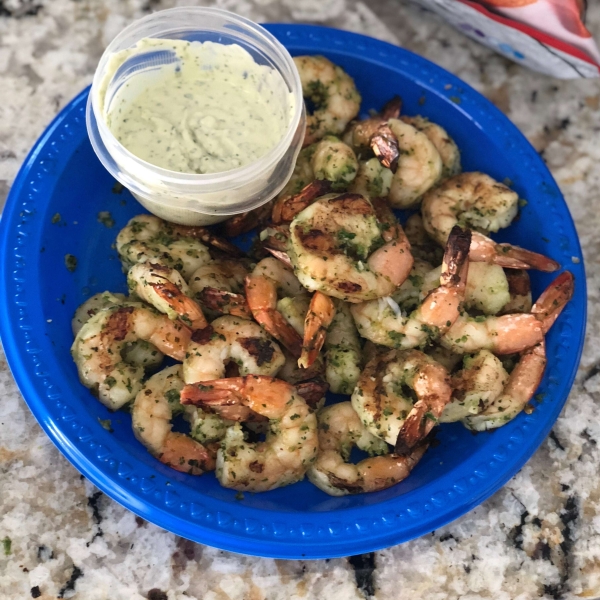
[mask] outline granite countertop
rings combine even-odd
[[[379,600],[405,599],[522,600],[533,598],[600,598],[600,424],[596,416],[600,395],[600,318],[599,290],[600,218],[595,205],[600,191],[600,171],[594,162],[600,159],[600,80],[559,81],[529,72],[467,39],[432,14],[398,0],[363,2],[351,0],[218,0],[214,4],[260,21],[317,22],[364,33],[411,49],[458,75],[488,97],[517,124],[547,162],[564,194],[577,225],[587,262],[589,299],[589,325],[581,367],[567,405],[549,437],[519,474],[489,500],[452,524],[418,540],[372,554],[325,561],[282,561],[238,556],[184,540],[146,522],[106,497],[86,480],[60,454],[38,426],[19,393],[0,349],[0,541],[0,598],[7,600],[70,598],[90,600],[178,599],[230,600],[351,600],[373,596]],[[187,3],[174,0],[2,0],[0,10],[0,207],[29,148],[58,110],[89,83],[102,50],[124,26],[147,12]],[[589,2],[589,27],[600,36],[600,3]]]

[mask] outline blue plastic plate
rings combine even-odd
[[[247,494],[237,500],[236,492],[222,488],[212,474],[196,477],[180,474],[160,464],[133,437],[129,414],[111,413],[80,384],[69,350],[72,340],[70,321],[76,307],[92,294],[105,290],[126,291],[125,278],[112,242],[130,217],[143,211],[127,191],[119,189],[93,153],[86,133],[84,113],[88,89],[81,93],[55,119],[33,148],[13,185],[0,225],[0,317],[2,340],[13,374],[32,412],[52,440],[77,469],[112,498],[144,518],[181,536],[233,552],[280,558],[321,558],[351,555],[390,546],[425,534],[468,512],[505,484],[528,460],[551,429],[567,397],[575,375],[583,343],[586,314],[586,290],[582,255],[571,216],[558,188],[539,156],[517,129],[493,105],[456,77],[406,50],[356,34],[314,26],[274,25],[267,26],[293,54],[324,54],[352,74],[363,97],[363,110],[378,108],[394,94],[402,95],[405,114],[422,114],[445,126],[462,151],[464,170],[481,170],[501,181],[509,177],[515,190],[528,201],[519,220],[497,237],[549,255],[575,274],[576,293],[547,337],[548,366],[533,414],[521,416],[495,432],[474,435],[458,424],[440,427],[438,447],[431,448],[407,480],[383,492],[339,498],[329,497],[307,481],[264,494]],[[532,272],[534,297],[552,280],[553,276]],[[99,211],[109,211],[116,223],[110,229],[97,220]],[[77,268],[71,273],[64,264],[67,253],[77,257]],[[108,432],[98,421],[110,418],[114,432]]]

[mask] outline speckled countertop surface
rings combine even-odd
[[[450,70],[486,95],[519,126],[549,165],[563,192],[575,219],[587,261],[589,304],[588,334],[580,371],[569,401],[551,435],[521,472],[487,502],[452,524],[418,540],[369,555],[326,561],[281,561],[237,556],[184,540],[141,520],[102,494],[75,471],[42,432],[20,396],[0,349],[0,541],[0,599],[5,600],[72,598],[90,600],[182,599],[229,600],[351,600],[373,596],[379,600],[413,599],[522,600],[533,598],[600,598],[600,424],[597,417],[600,400],[600,280],[597,200],[600,194],[600,80],[562,82],[531,73],[461,36],[433,15],[395,0],[364,2],[350,0],[223,0],[213,3],[260,21],[316,22],[361,32],[410,48]],[[2,0],[0,12],[0,207],[29,148],[58,110],[89,83],[102,50],[125,25],[146,13],[178,4],[172,0]],[[600,36],[600,2],[590,2],[588,27]]]

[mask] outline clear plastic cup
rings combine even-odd
[[[134,195],[141,204],[152,213],[167,220],[186,225],[206,225],[223,221],[229,217],[259,207],[278,194],[290,178],[303,141],[306,121],[300,79],[292,59],[286,49],[265,29],[249,20],[224,10],[201,7],[179,7],[154,13],[135,22],[122,31],[105,50],[97,68],[88,100],[86,116],[88,133],[95,152],[107,170]],[[287,131],[277,145],[259,159],[245,166],[219,173],[203,174],[189,174],[172,171],[150,164],[131,153],[115,138],[102,117],[100,90],[108,103],[118,88],[131,78],[156,66],[156,52],[136,53],[134,57],[125,61],[110,78],[109,60],[114,53],[130,48],[143,38],[162,38],[239,45],[251,54],[256,63],[278,70],[294,98],[294,110]]]

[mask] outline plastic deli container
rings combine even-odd
[[[147,210],[164,219],[185,225],[206,225],[223,221],[231,216],[257,208],[278,194],[290,178],[303,141],[306,120],[300,79],[292,58],[284,47],[264,28],[240,16],[219,9],[200,7],[180,7],[154,13],[135,22],[120,33],[105,50],[97,68],[88,100],[86,116],[88,133],[95,152],[107,170],[130,191]],[[158,38],[227,44],[235,43],[249,52],[257,64],[269,66],[279,72],[293,97],[294,108],[287,130],[281,140],[269,152],[250,164],[224,172],[205,174],[180,173],[153,165],[131,153],[115,138],[102,116],[101,105],[109,106],[117,90],[132,78],[156,68],[157,64],[172,62],[173,58],[151,51],[133,54],[111,75],[110,59],[117,52],[131,48],[143,38]]]

